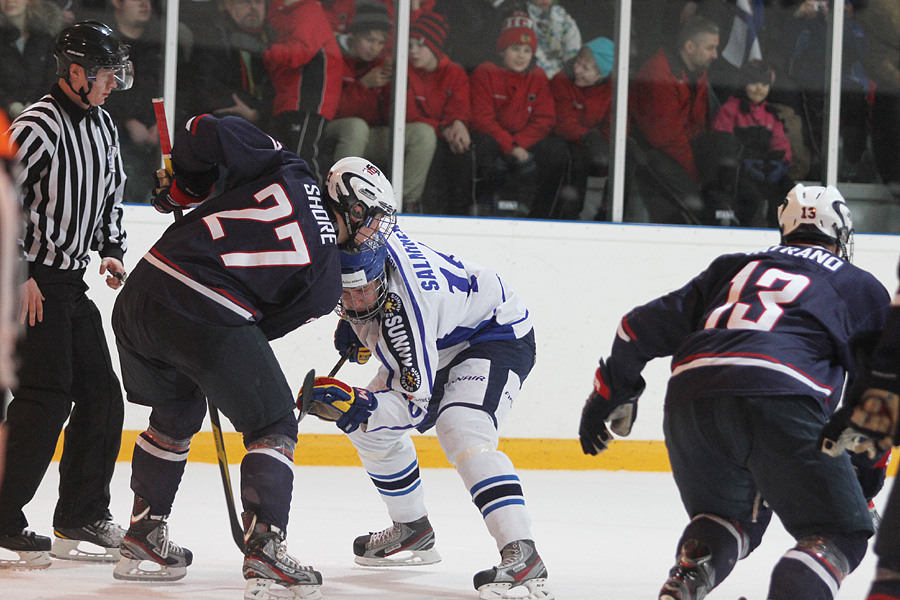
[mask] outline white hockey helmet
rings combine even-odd
[[[852,262],[853,248],[853,230],[851,213],[842,195],[834,186],[809,186],[798,184],[790,190],[778,209],[778,218],[782,243],[809,243],[834,245],[837,249],[837,255]]]
[[[396,223],[396,202],[392,185],[380,169],[364,158],[354,157],[347,157],[338,161],[333,165],[326,178],[326,187],[330,199],[347,226],[350,234],[350,240],[343,248],[348,251],[358,251],[364,243],[378,245],[383,244],[390,235]]]

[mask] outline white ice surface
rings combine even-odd
[[[649,600],[655,597],[673,560],[674,546],[687,520],[670,475],[621,472],[520,471],[538,548],[549,569],[551,586],[559,600]],[[386,511],[362,468],[322,467],[296,467],[288,549],[304,564],[312,564],[324,574],[324,600],[377,600],[478,599],[472,585],[473,573],[498,563],[498,553],[458,476],[451,469],[425,469],[422,473],[430,515],[443,561],[433,566],[387,569],[362,568],[353,564],[351,547],[354,536],[389,525]],[[195,559],[183,581],[166,584],[125,583],[112,579],[112,566],[55,561],[49,569],[38,571],[0,571],[0,600],[89,600],[110,598],[160,600],[225,600],[242,598],[241,557],[230,536],[220,480],[216,465],[188,465],[169,524],[172,540],[193,550]],[[709,595],[710,600],[765,599],[770,569],[793,541],[775,519],[761,546],[738,566],[728,579]],[[54,462],[34,500],[25,509],[33,530],[49,535],[58,479]],[[119,464],[113,483],[113,513],[118,522],[126,523],[131,502],[129,464]],[[844,582],[838,600],[864,599],[876,560],[870,551],[860,568]],[[238,478],[238,469],[232,466],[232,478]]]

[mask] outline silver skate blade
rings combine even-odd
[[[153,581],[176,581],[185,577],[186,573],[186,566],[178,567],[172,567],[159,564],[149,560],[131,559],[123,557],[118,562],[113,572],[113,577],[118,580],[129,581],[140,581],[144,582]]]
[[[536,578],[525,581],[521,584],[513,586],[510,582],[505,582],[491,583],[483,585],[478,589],[480,600],[554,600],[555,596],[550,590],[546,588],[546,578]]]
[[[0,549],[0,570],[17,570],[40,569],[48,568],[52,564],[52,560],[48,552],[44,551],[16,551]],[[7,557],[7,554],[14,554],[19,556],[15,559]]]
[[[50,556],[57,559],[86,562],[109,563],[117,562],[122,558],[118,548],[107,548],[86,541],[63,538],[56,537],[53,542]]]
[[[384,558],[376,557],[365,557],[355,556],[354,559],[357,564],[368,567],[387,567],[410,566],[423,566],[437,563],[442,560],[440,555],[435,548],[426,550],[404,551],[396,553]]]
[[[244,600],[323,600],[319,585],[302,585],[284,586],[272,579],[256,578],[249,578],[244,593]]]
[[[849,428],[843,431],[837,440],[823,439],[821,451],[833,457],[839,457],[847,451],[858,453],[865,453],[871,460],[876,456],[875,442],[865,434]]]

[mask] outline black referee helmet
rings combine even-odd
[[[114,71],[117,84],[116,90],[128,90],[133,82],[133,67],[129,57],[129,48],[113,31],[110,27],[100,22],[89,20],[77,23],[63,30],[58,36],[54,53],[57,60],[57,75],[69,82],[69,68],[72,63],[78,64],[84,68],[89,82],[94,80],[101,69],[109,69]]]

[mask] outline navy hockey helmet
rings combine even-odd
[[[342,296],[335,310],[340,317],[352,323],[361,323],[371,320],[380,313],[385,303],[387,294],[387,251],[383,243],[379,244],[364,243],[357,252],[341,252]]]
[[[351,239],[343,246],[344,250],[356,252],[364,245],[374,245],[383,244],[390,235],[396,223],[396,202],[392,185],[382,171],[366,159],[357,157],[347,157],[338,161],[333,165],[326,178],[326,186],[330,199],[347,226]]]
[[[790,190],[778,209],[778,219],[783,244],[800,243],[826,244],[835,246],[839,257],[852,262],[853,252],[853,229],[851,213],[842,195],[834,186],[809,186],[798,184]]]
[[[110,27],[98,21],[89,20],[74,24],[64,29],[58,36],[54,52],[57,62],[56,74],[68,82],[70,65],[74,63],[83,67],[89,82],[94,82],[99,72],[104,69],[112,70],[118,86],[113,90],[124,91],[132,86],[134,73],[132,63],[129,59],[129,48],[113,31]]]

